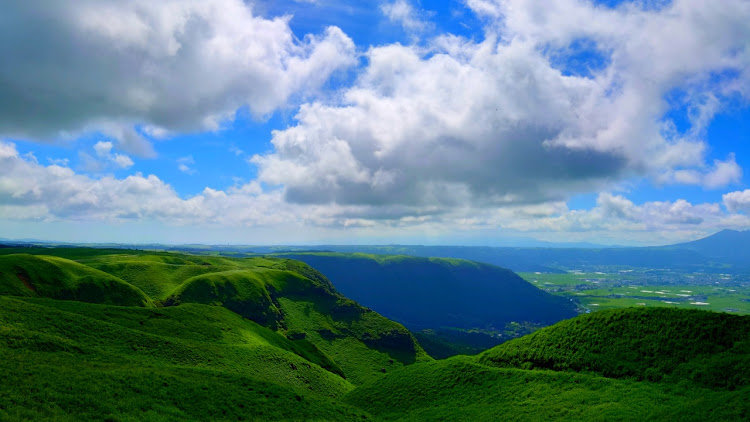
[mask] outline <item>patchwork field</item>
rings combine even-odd
[[[629,307],[673,307],[687,309],[701,309],[742,314],[750,314],[750,279],[740,275],[721,274],[679,273],[668,271],[656,271],[650,272],[623,270],[617,272],[570,272],[561,274],[541,273],[518,273],[527,281],[548,292],[574,299],[588,312],[603,309],[611,309]]]

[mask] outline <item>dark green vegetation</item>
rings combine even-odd
[[[283,258],[237,258],[157,252],[68,248],[18,250],[3,248],[0,257],[0,420],[452,420],[750,420],[750,317],[701,311],[644,308],[597,312],[571,319],[493,348],[474,357],[460,356],[433,362],[405,328],[340,295],[326,277],[304,263]],[[427,341],[477,336],[482,330],[440,329],[419,337]],[[458,261],[437,262],[462,268],[468,264]],[[455,345],[442,356],[463,351]]]
[[[5,247],[0,255],[0,353],[3,357],[0,419],[88,418],[123,413],[118,419],[163,418],[167,420],[181,419],[294,418],[350,419],[363,416],[361,411],[329,401],[354,387],[405,365],[430,359],[406,328],[340,295],[324,276],[303,263],[279,258],[251,258],[239,259],[139,251],[74,249],[24,249],[25,255]],[[205,407],[184,398],[211,396]],[[71,259],[50,256],[43,253],[58,253]],[[98,397],[104,390],[109,394],[104,401]]]
[[[540,325],[548,325],[576,315],[573,304],[568,300],[545,293],[508,270],[490,265],[456,259],[410,257],[401,255],[375,255],[315,252],[317,253],[290,253],[283,256],[302,261],[324,273],[343,294],[421,334],[422,343],[428,352],[439,357],[461,353],[474,353],[503,342],[507,324],[522,322]]]
[[[414,365],[354,390],[345,396],[346,402],[364,409],[384,420],[693,420],[747,420],[750,416],[750,317],[672,309],[627,309],[589,314],[548,327],[528,336],[507,342],[476,357],[456,357],[445,360]]]
[[[330,401],[353,388],[351,383],[311,362],[309,353],[281,335],[220,307],[193,305],[156,309],[121,307],[44,299],[0,297],[0,410],[0,420],[143,420],[253,420],[257,418],[280,419],[288,418],[346,420],[360,416],[364,412]]]
[[[664,308],[628,308],[594,313],[562,322],[484,352],[479,357],[479,362],[494,366],[530,369],[549,369],[561,371],[591,372],[612,378],[628,378],[653,381],[671,381],[690,380],[705,387],[734,389],[750,385],[750,317],[694,310],[680,310]]]

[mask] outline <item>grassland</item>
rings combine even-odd
[[[170,307],[192,303],[221,306],[292,339],[300,349],[308,350],[310,361],[336,372],[357,385],[383,375],[384,370],[390,370],[421,360],[430,359],[407,329],[340,295],[325,277],[304,263],[284,258],[267,258],[263,257],[233,258],[160,252],[117,250],[95,250],[79,248],[23,248],[24,254],[11,253],[19,250],[0,249],[0,264],[5,263],[2,288],[5,294],[26,296],[30,295],[62,299],[75,299],[79,297],[69,295],[62,297],[50,289],[33,291],[24,286],[16,268],[28,268],[38,286],[54,285],[56,289],[67,289],[76,279],[66,274],[83,274],[103,286],[125,286],[140,295],[145,305]],[[132,301],[112,300],[104,298],[99,303],[133,306]],[[43,251],[57,253],[76,260],[42,255]],[[37,283],[36,279],[47,280],[47,284]],[[57,270],[64,263],[64,271]]]
[[[152,300],[138,288],[116,277],[68,259],[51,256],[37,256],[26,254],[0,256],[0,294],[18,296],[41,297],[97,303],[131,306],[153,306]]]
[[[467,421],[536,421],[540,420],[595,421],[655,421],[659,420],[670,421],[732,421],[747,420],[750,414],[747,398],[750,389],[739,391],[719,391],[691,386],[612,379],[588,374],[486,367],[469,357],[460,356],[430,363],[416,364],[388,377],[355,389],[344,398],[345,402],[363,409],[382,420]]]
[[[0,420],[96,420],[100,421],[171,420],[597,420],[750,420],[750,316],[702,311],[645,307],[588,313],[478,354],[433,361],[404,327],[339,294],[327,278],[305,263],[284,258],[236,258],[143,251],[38,248],[0,252]],[[81,294],[81,285],[93,290],[97,294]]]
[[[361,418],[363,412],[331,401],[353,388],[351,383],[304,358],[293,342],[270,330],[220,307],[193,305],[156,309],[121,307],[45,299],[0,297],[0,348],[3,358],[0,363],[0,420],[196,420],[313,419],[350,420],[354,417]]]
[[[750,378],[749,367],[750,317],[699,311],[642,308],[601,312],[580,316],[495,347],[477,357],[460,356],[434,362],[417,364],[351,391],[343,400],[369,412],[382,420],[634,420],[720,420],[724,421],[747,420],[750,416]]]

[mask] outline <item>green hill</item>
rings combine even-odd
[[[39,297],[126,306],[153,306],[151,299],[139,289],[116,277],[67,259],[50,256],[37,256],[26,254],[0,255],[0,295]]]
[[[612,379],[589,374],[487,367],[466,356],[409,366],[403,370],[357,388],[343,398],[346,403],[362,408],[381,420],[468,421],[536,421],[543,420],[566,421],[708,421],[732,421],[747,420],[750,415],[750,388],[736,391],[713,390],[686,384],[671,384]]]
[[[627,308],[588,314],[556,324],[519,339],[508,342],[487,351],[479,356],[479,362],[495,366],[599,373],[607,377],[657,381],[663,380],[690,379],[710,387],[724,387],[733,388],[750,385],[750,317],[705,311],[664,308]]]
[[[157,309],[120,307],[44,299],[0,297],[0,386],[0,420],[42,419],[75,420],[195,420],[314,419],[349,420],[362,417],[363,412],[331,400],[352,389],[352,385],[341,377],[310,362],[295,343],[272,331],[220,307],[189,304],[177,307]]]
[[[265,265],[275,265],[260,259],[245,260],[206,256],[179,254],[159,252],[127,254],[120,250],[115,254],[111,254],[81,258],[79,262],[114,275],[140,288],[155,300],[164,300],[178,287],[185,281],[196,276],[218,272],[261,267]]]
[[[0,255],[0,290],[0,294],[45,297],[118,305],[137,306],[140,301],[150,306],[153,302],[170,306],[192,303],[222,306],[272,330],[276,330],[293,340],[297,347],[308,351],[310,361],[341,375],[357,384],[381,376],[385,372],[421,360],[430,359],[408,330],[402,326],[342,296],[324,276],[304,263],[282,258],[234,258],[161,252],[75,248],[20,248],[30,253]],[[59,253],[77,261],[37,254],[42,252]],[[29,280],[35,291],[25,286],[23,280]],[[131,291],[137,300],[127,295]]]
[[[432,361],[404,327],[339,294],[328,279],[305,263],[284,258],[238,258],[137,251],[98,251],[63,248],[66,259],[37,253],[0,255],[0,420],[158,420],[448,420],[452,421],[513,420],[750,420],[750,316],[664,308],[621,309],[578,316],[475,355]],[[440,260],[436,265],[468,270],[465,262]],[[96,294],[83,295],[81,287],[94,283]],[[133,291],[140,301],[120,307]],[[143,291],[154,292],[151,299]]]
[[[430,359],[408,330],[398,323],[393,322],[339,294],[327,279],[305,264],[286,259],[251,258],[244,261],[251,262],[261,262],[266,266],[215,272],[194,277],[184,281],[163,303],[168,306],[184,303],[202,303],[222,306],[271,329],[280,330],[288,336],[320,350],[338,364],[347,378],[356,384],[381,376],[385,372],[421,360]]]
[[[732,421],[750,419],[750,317],[689,310],[632,308],[584,315],[563,322],[493,348],[476,357],[459,357],[414,365],[351,391],[343,400],[369,412],[382,420],[633,420],[721,420]]]

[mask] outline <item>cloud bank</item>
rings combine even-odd
[[[217,129],[241,107],[246,107],[258,117],[286,105],[291,97],[308,95],[318,89],[335,71],[352,65],[355,59],[353,42],[337,27],[329,27],[322,34],[296,39],[289,26],[289,17],[267,19],[253,15],[252,7],[239,0],[176,1],[147,1],[83,0],[70,2],[12,0],[4,3],[0,39],[0,136],[50,141],[96,130],[118,140],[124,150],[141,155],[154,155],[154,150],[144,135],[163,136],[169,134]]]

